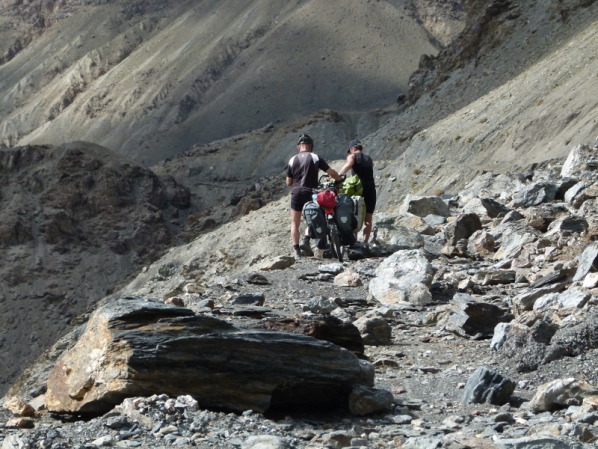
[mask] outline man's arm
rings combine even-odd
[[[330,168],[325,172],[328,174],[336,181],[341,181],[341,178],[337,171],[331,168]]]
[[[286,179],[286,184],[288,187],[292,187],[293,185],[293,178],[287,176]]]
[[[342,174],[343,174],[349,171],[352,167],[354,163],[355,159],[353,154],[351,154],[347,156],[347,160],[345,164],[341,169],[339,173]]]

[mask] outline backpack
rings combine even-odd
[[[363,186],[360,179],[357,175],[355,175],[348,178],[346,178],[339,188],[340,192],[351,197],[354,196],[363,196]]]
[[[324,212],[317,203],[310,201],[305,204],[303,208],[303,213],[305,220],[309,227],[309,233],[310,237],[314,238],[317,248],[322,249],[326,249],[327,243],[326,237],[328,232],[328,229],[326,219]]]
[[[335,221],[338,227],[340,240],[342,245],[350,245],[355,243],[355,230],[358,224],[357,219],[354,213],[354,202],[352,198],[344,194],[339,194],[337,197],[337,205],[335,209]]]

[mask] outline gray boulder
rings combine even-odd
[[[494,218],[501,216],[505,216],[511,209],[499,202],[491,198],[474,198],[465,204],[462,210],[463,213],[474,213],[481,216],[485,215]]]
[[[420,437],[411,437],[406,440],[401,446],[402,449],[437,449],[443,447],[443,439],[438,437],[427,437],[424,436]]]
[[[434,224],[429,224],[426,220],[427,217],[420,217],[409,213],[400,213],[396,215],[390,215],[380,214],[380,219],[376,220],[375,226],[389,225],[402,226],[412,229],[423,235],[434,235],[435,233]],[[437,217],[445,221],[447,221],[445,217],[429,215],[428,217]]]
[[[232,300],[231,304],[236,305],[248,305],[263,306],[265,302],[265,295],[262,293],[256,293],[254,294],[243,294],[239,295]]]
[[[374,346],[391,344],[392,338],[392,328],[382,317],[371,317],[365,316],[360,318],[353,323],[358,329],[363,339],[363,344]]]
[[[388,410],[392,406],[394,399],[393,394],[387,390],[371,388],[361,385],[356,385],[349,396],[349,409],[354,415],[363,416]]]
[[[402,226],[380,224],[375,226],[373,232],[372,241],[378,245],[384,253],[390,254],[400,250],[406,250],[423,248],[425,243],[421,234],[413,229]]]
[[[507,213],[501,222],[501,225],[504,224],[511,222],[515,222],[521,220],[525,218],[519,211],[515,210],[511,210],[511,211]]]
[[[502,224],[490,231],[496,242],[500,242],[500,247],[493,256],[495,260],[509,259],[516,258],[521,253],[523,245],[534,242],[539,239],[541,234],[536,230],[518,221]]]
[[[512,192],[518,191],[525,186],[525,178],[523,174],[516,173],[495,174],[491,172],[478,176],[461,191],[459,192],[459,196],[462,202],[466,203],[472,199],[479,197],[493,197],[498,192],[502,192],[507,196]]]
[[[445,228],[445,235],[448,244],[455,246],[460,239],[468,239],[477,231],[482,230],[482,225],[478,216],[474,213],[460,214],[455,221]]]
[[[580,406],[584,398],[598,395],[598,389],[583,381],[579,381],[574,378],[568,378],[566,379],[557,379],[542,385],[539,388],[529,403],[529,409],[535,413],[542,412],[573,405]]]
[[[591,270],[597,268],[596,260],[598,256],[598,242],[592,242],[586,247],[582,253],[578,258],[578,268],[574,276],[573,280],[578,281],[582,280]]]
[[[245,441],[241,447],[241,449],[287,449],[288,445],[280,438],[276,436],[270,435],[259,435],[255,436],[251,436]]]
[[[376,270],[376,277],[370,281],[369,290],[376,300],[384,304],[391,304],[399,302],[408,302],[418,305],[425,305],[432,300],[429,290],[435,271],[426,258],[422,250],[403,250],[396,252],[384,260]]]
[[[586,169],[586,164],[588,160],[593,159],[593,151],[588,145],[576,145],[570,152],[561,170],[561,177],[573,177],[581,175]]]
[[[580,233],[587,230],[589,226],[588,222],[584,217],[578,216],[568,216],[563,218],[558,219],[549,224],[547,231],[545,235],[547,237],[553,234],[557,233],[561,234],[566,235],[573,233]]]
[[[431,226],[439,226],[445,223],[446,223],[446,217],[438,215],[431,214],[426,216],[423,219],[424,222]]]
[[[505,377],[498,373],[489,370],[481,366],[472,374],[467,383],[464,390],[461,402],[465,404],[484,403],[488,403],[496,405],[502,405],[506,403],[515,389],[516,383],[512,380]]]
[[[564,290],[566,284],[559,283],[540,288],[531,288],[526,290],[513,298],[512,302],[515,315],[520,315],[525,311],[532,310],[536,301],[540,298],[546,295]]]
[[[559,300],[560,294],[558,293],[551,293],[541,297],[534,302],[533,310],[538,310],[558,304],[559,304]]]
[[[572,177],[567,177],[563,178],[559,178],[555,181],[558,189],[555,199],[560,200],[564,200],[567,191],[574,186],[579,183],[579,179]]]
[[[521,437],[523,438],[505,439],[496,439],[494,442],[497,448],[498,449],[582,449],[586,446],[580,443],[570,442],[561,439],[550,437]]]
[[[496,325],[492,339],[489,347],[494,350],[499,350],[508,342],[509,338],[513,338],[514,335],[516,339],[526,339],[530,332],[530,328],[524,325],[517,323],[512,322],[508,323],[500,323]]]
[[[578,183],[568,189],[564,196],[565,201],[569,204],[573,204],[575,202],[575,198],[586,188],[586,184],[583,182],[578,182]]]
[[[591,310],[587,315],[584,321],[559,328],[558,324],[553,324],[540,320],[535,322],[527,335],[509,335],[500,350],[508,356],[509,363],[513,363],[517,372],[528,372],[536,370],[539,366],[567,357],[574,357],[587,352],[592,349],[598,348],[598,317],[595,311]]]
[[[594,200],[598,197],[598,184],[589,184],[591,185],[586,185],[586,187],[579,191],[571,201],[571,206],[580,209],[580,214],[583,206],[588,202]]]
[[[554,200],[557,192],[558,188],[555,184],[547,182],[540,182],[531,184],[516,192],[513,198],[513,207],[518,207],[525,208],[534,206]]]
[[[451,301],[450,308],[450,315],[444,325],[446,329],[454,332],[460,335],[473,335],[480,334],[488,336],[493,335],[494,330],[498,323],[511,321],[513,316],[507,313],[495,305],[483,302],[465,293],[456,293]]]
[[[401,212],[407,212],[416,215],[420,217],[424,217],[432,214],[447,217],[451,215],[449,207],[440,197],[434,196],[421,196],[407,195],[400,209]]]
[[[317,296],[308,300],[308,302],[304,305],[303,310],[319,314],[329,314],[339,306],[336,303],[325,297],[321,296]]]
[[[543,296],[534,303],[533,309],[535,310],[557,305],[560,308],[581,308],[588,302],[592,295],[586,288],[574,287],[562,293],[554,293]]]

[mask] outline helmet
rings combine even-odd
[[[312,146],[313,148],[313,139],[307,134],[301,134],[297,142],[297,145],[304,144],[308,144]]]

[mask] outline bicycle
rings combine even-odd
[[[314,195],[314,201],[318,203],[323,210],[326,218],[327,226],[327,242],[333,257],[342,263],[344,255],[344,247],[340,242],[340,237],[335,217],[336,196],[339,194],[336,181],[332,180],[328,174],[325,174],[320,176],[317,189],[313,189]],[[335,199],[333,204],[321,204],[316,198],[318,194],[325,191],[328,191],[333,193]],[[326,178],[330,179],[326,183],[322,180]],[[343,174],[341,178],[346,177]]]

